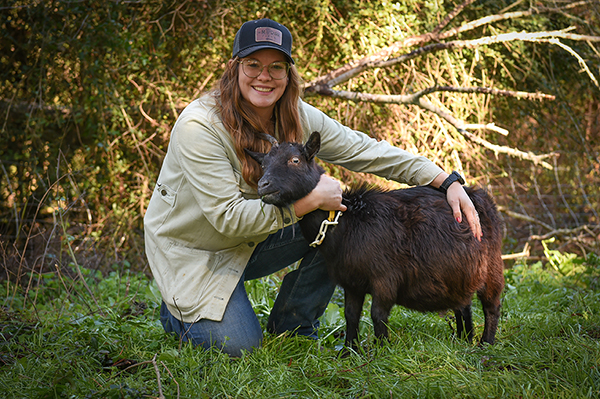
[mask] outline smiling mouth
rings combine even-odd
[[[273,88],[269,88],[259,87],[253,86],[253,89],[259,92],[264,93],[269,93],[273,91],[274,90]]]

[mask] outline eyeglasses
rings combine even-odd
[[[289,63],[281,61],[277,61],[265,66],[260,61],[253,59],[245,59],[237,61],[242,65],[242,69],[245,75],[250,78],[256,78],[261,75],[265,67],[267,67],[268,72],[269,76],[273,79],[278,80],[284,79],[287,75],[290,67]]]

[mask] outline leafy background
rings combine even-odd
[[[51,269],[62,262],[66,240],[72,244],[80,261],[90,268],[105,270],[111,265],[126,262],[143,269],[142,217],[168,143],[169,132],[179,112],[192,100],[214,85],[230,55],[232,39],[241,23],[252,18],[270,17],[287,25],[293,33],[298,70],[307,82],[352,60],[356,60],[402,38],[431,31],[459,1],[354,2],[330,1],[265,2],[205,1],[70,2],[72,1],[8,1],[1,9],[0,103],[2,119],[0,146],[2,173],[0,192],[0,231],[5,277],[18,282],[29,272]],[[536,43],[513,42],[474,49],[438,53],[391,68],[369,71],[345,84],[342,89],[399,94],[412,92],[434,85],[492,86],[497,88],[556,94],[556,101],[528,101],[477,94],[441,93],[430,99],[470,123],[494,122],[510,131],[507,137],[483,131],[477,134],[493,142],[537,153],[560,153],[554,171],[488,151],[466,140],[435,115],[410,106],[357,103],[316,96],[306,100],[348,125],[430,158],[447,170],[460,169],[471,183],[488,187],[502,207],[531,217],[554,229],[598,225],[599,172],[599,91],[581,71],[578,62],[559,47]],[[506,21],[471,32],[464,39],[508,31],[563,29],[573,25],[581,34],[598,34],[598,6],[593,2],[566,15],[554,13]],[[506,253],[518,251],[529,241],[536,256],[544,249],[531,235],[549,233],[538,224],[507,217]],[[491,14],[557,3],[488,0],[475,2],[456,18],[453,25]],[[568,43],[586,59],[592,71],[598,74],[598,49],[585,42]],[[563,238],[559,244],[582,254],[599,250],[596,236],[586,242]],[[331,167],[329,172],[349,183],[370,178]]]
[[[505,227],[504,254],[530,249],[519,259],[506,261],[506,287],[497,346],[479,349],[451,339],[447,321],[435,314],[419,314],[396,307],[391,317],[392,343],[382,348],[373,347],[367,307],[360,327],[366,352],[341,361],[335,353],[343,341],[343,304],[338,291],[324,317],[321,339],[317,342],[266,336],[263,350],[233,361],[220,353],[197,351],[164,334],[157,320],[158,297],[144,255],[142,218],[178,113],[192,100],[215,84],[230,56],[232,38],[245,20],[268,17],[289,26],[295,41],[294,55],[301,75],[308,82],[344,64],[374,53],[392,42],[431,31],[460,2],[451,0],[359,1],[299,0],[294,2],[185,0],[181,1],[4,0],[0,5],[0,255],[2,266],[0,329],[0,390],[7,397],[145,397],[149,396],[184,397],[598,397],[600,313],[598,306],[600,167],[600,92],[573,57],[560,48],[546,44],[514,42],[466,50],[440,52],[389,68],[370,70],[342,85],[341,89],[387,94],[409,94],[433,85],[480,86],[553,94],[556,101],[529,101],[479,94],[437,93],[428,99],[470,123],[495,123],[511,132],[505,137],[489,131],[476,132],[488,141],[540,154],[560,153],[552,170],[478,147],[433,115],[413,106],[356,103],[314,95],[306,99],[342,123],[430,158],[447,170],[460,169],[470,183],[488,187],[503,211]],[[451,27],[492,14],[526,9],[575,5],[566,12],[541,13],[488,25],[458,37],[468,39],[505,32],[574,28],[578,34],[600,35],[598,2],[478,0],[453,19]],[[281,274],[246,285],[255,310],[263,325],[278,289]],[[596,43],[568,42],[598,79],[600,61]],[[349,184],[365,179],[392,188],[395,184],[326,165],[330,173]],[[477,332],[482,330],[482,315],[475,313]]]

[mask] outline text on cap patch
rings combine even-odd
[[[256,28],[255,33],[255,42],[270,42],[278,45],[282,45],[282,34],[279,30],[269,27],[259,27],[261,28]]]

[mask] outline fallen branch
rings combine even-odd
[[[160,399],[165,399],[165,398],[162,391],[161,377],[160,373],[156,360],[157,355],[155,354],[152,359],[151,361],[153,365],[156,374],[158,387],[158,392],[159,390],[158,397]]]
[[[565,5],[567,6],[556,8],[538,7],[523,11],[518,11],[487,16],[452,29],[438,35],[435,39],[440,40],[455,36],[459,33],[462,33],[482,26],[492,24],[490,23],[506,20],[514,20],[519,18],[531,16],[535,14],[550,13],[558,13],[563,14],[563,11],[580,6],[583,6],[591,3],[588,1],[582,1]]]
[[[180,397],[180,388],[178,383],[173,375],[169,369],[162,360],[161,363],[168,373],[173,380],[173,381],[176,385],[177,389],[177,399],[181,398]]]

